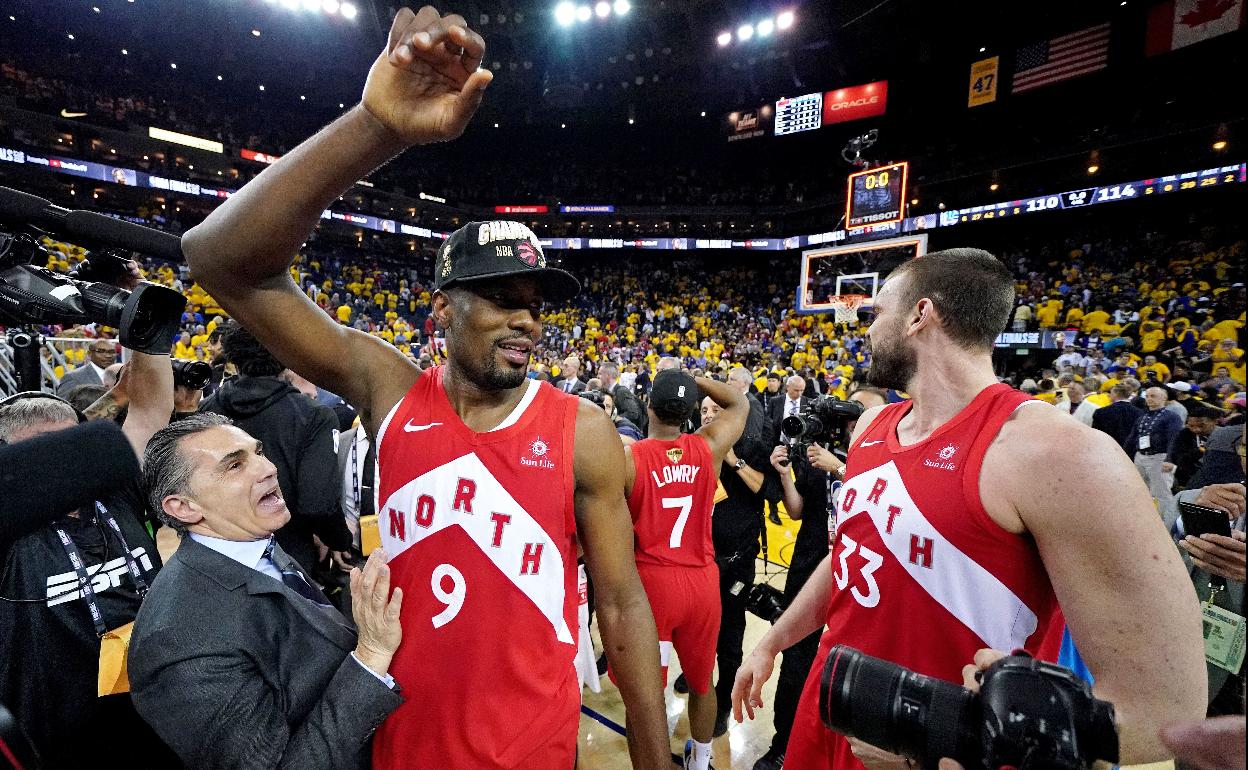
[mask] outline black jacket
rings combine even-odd
[[[1128,401],[1118,401],[1094,411],[1092,418],[1092,427],[1106,433],[1114,438],[1119,445],[1125,445],[1126,440],[1139,417],[1144,412]]]
[[[340,508],[342,480],[337,473],[336,457],[338,421],[333,410],[312,400],[285,381],[272,377],[240,377],[223,385],[219,391],[201,403],[200,411],[222,414],[232,419],[238,426],[263,443],[266,456],[276,465],[280,488],[291,515],[291,521],[276,533],[278,543],[311,575],[318,560],[313,534],[333,550],[345,550],[351,545],[351,537]]]

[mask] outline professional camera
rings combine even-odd
[[[750,588],[746,596],[745,606],[747,611],[756,616],[773,624],[779,619],[786,607],[783,592],[766,583],[757,583]]]
[[[841,644],[832,648],[820,677],[819,714],[828,728],[888,751],[919,761],[926,770],[936,770],[940,757],[957,759],[967,770],[1013,768],[1020,770],[1083,770],[1097,760],[1117,763],[1119,746],[1113,704],[1094,698],[1089,685],[1067,669],[1036,660],[1024,651],[1005,657],[983,672],[978,695],[960,686],[916,673]]]
[[[842,446],[845,442],[846,425],[860,417],[865,408],[857,402],[841,400],[831,396],[821,396],[810,400],[805,408],[798,414],[784,418],[781,423],[781,431],[789,441],[789,463],[798,457],[804,457],[809,446],[815,443],[832,446]]]
[[[205,362],[185,359],[173,359],[172,363],[175,385],[192,390],[201,390],[206,387],[211,379],[212,373],[211,365]]]
[[[121,345],[148,354],[168,354],[186,304],[186,298],[169,288],[144,283],[131,292],[100,282],[81,281],[38,266],[47,263],[49,254],[30,232],[0,230],[0,320],[8,324],[58,324],[97,323],[118,329]],[[117,273],[116,264],[121,258],[109,252],[90,255],[83,274],[111,275]]]

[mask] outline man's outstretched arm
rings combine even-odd
[[[457,15],[442,16],[429,6],[416,13],[404,8],[395,17],[387,44],[370,69],[361,103],[260,174],[183,237],[183,248],[195,279],[288,367],[367,410],[376,404],[397,401],[416,374],[407,361],[382,342],[334,323],[300,292],[287,271],[299,248],[318,223],[321,213],[349,187],[409,146],[458,138],[476,109],[493,75],[479,68],[485,42]],[[374,384],[398,393],[391,399],[371,392]]]

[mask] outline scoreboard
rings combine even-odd
[[[908,162],[902,162],[856,172],[848,177],[846,216],[846,229],[850,230],[870,226],[876,226],[899,222],[904,219],[904,207],[907,191]]]
[[[987,220],[1129,200],[1193,189],[1205,188],[1242,181],[1242,167],[1223,167],[1102,186],[1076,189],[1046,196],[1040,196],[941,212],[939,224],[943,226]]]
[[[774,129],[775,136],[779,136],[817,129],[821,127],[823,95],[821,91],[792,98],[782,99],[776,102]]]

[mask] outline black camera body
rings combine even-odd
[[[35,265],[47,262],[48,254],[32,233],[0,231],[0,321],[12,324],[60,324],[97,323],[118,329],[121,345],[147,354],[168,354],[186,304],[186,298],[171,289],[153,284],[141,284],[131,292],[105,283],[78,280]],[[86,271],[115,272],[116,255],[105,252],[88,260]]]
[[[846,429],[849,423],[858,419],[865,410],[859,402],[838,399],[832,396],[825,395],[810,399],[804,409],[798,414],[784,418],[781,423],[781,432],[789,441],[789,463],[800,457],[805,457],[807,448],[816,443],[831,447],[845,446],[846,440]]]
[[[833,647],[821,674],[819,707],[821,719],[828,728],[883,749],[918,761],[927,770],[936,770],[940,757],[956,759],[968,770],[1014,768],[1018,770],[1084,770],[1098,760],[1117,763],[1119,747],[1113,705],[1094,698],[1089,684],[1067,669],[1037,660],[1022,650],[1003,658],[982,673],[980,693],[974,693],[960,686],[914,672],[843,645]]]
[[[750,588],[746,596],[745,607],[748,612],[773,624],[779,619],[786,607],[783,593],[778,589],[766,583],[757,583]]]

